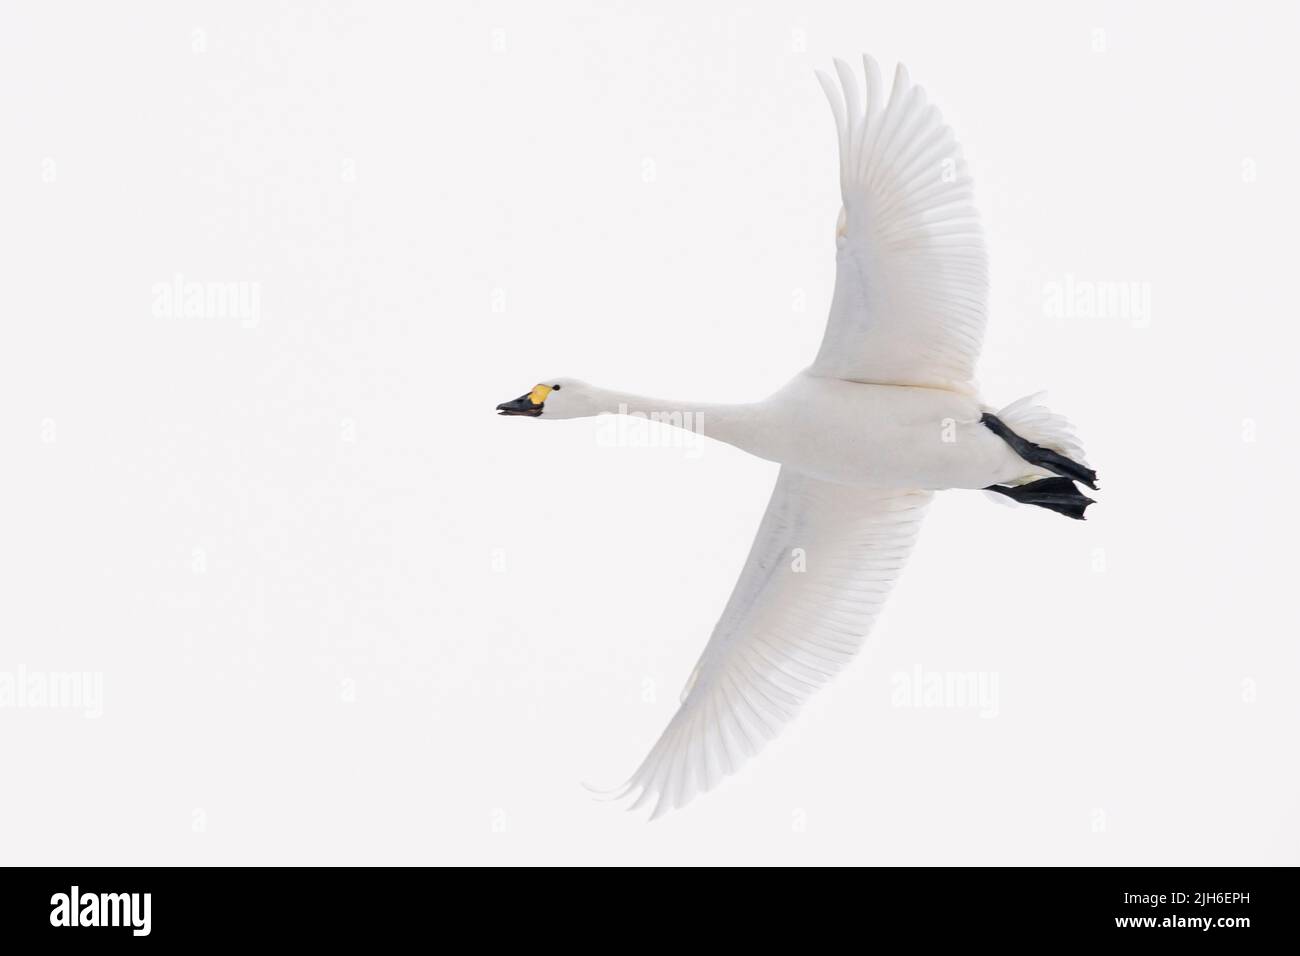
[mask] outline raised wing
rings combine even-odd
[[[831,679],[859,650],[915,541],[930,492],[869,490],[821,482],[783,468],[740,579],[683,693],[681,707],[620,795],[636,795],[632,809],[653,802],[655,817],[712,788],[772,739],[816,690]]]
[[[986,323],[988,278],[987,255],[978,216],[973,204],[971,178],[953,133],[900,63],[887,104],[882,107],[883,88],[877,63],[865,56],[866,94],[862,99],[852,70],[840,60],[835,62],[840,84],[819,70],[818,75],[834,113],[838,133],[843,207],[837,238],[837,276],[828,324],[820,351],[811,369],[814,374],[860,382],[941,387],[970,393]]]

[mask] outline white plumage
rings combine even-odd
[[[655,817],[713,787],[761,749],[793,718],[802,704],[856,655],[910,552],[932,492],[886,491],[820,482],[783,467],[742,575],[683,693],[681,707],[625,788],[636,793],[634,808],[653,800]]]
[[[847,64],[836,60],[837,80],[818,72],[837,124],[843,206],[836,235],[837,275],[826,333],[814,363],[773,396],[751,405],[717,405],[657,400],[564,378],[544,379],[531,393],[497,407],[504,414],[557,420],[605,413],[662,415],[783,466],[737,586],[684,689],[678,711],[629,781],[615,792],[659,815],[712,788],[752,757],[789,722],[812,693],[832,678],[859,651],[916,539],[933,491],[952,488],[989,489],[1000,500],[1021,500],[1079,517],[1090,500],[1075,492],[1069,478],[1096,486],[1070,424],[1030,396],[995,414],[979,400],[974,375],[987,317],[987,256],[967,168],[952,132],[900,64],[887,101],[878,66],[865,56],[865,94]]]
[[[836,118],[843,206],[837,240],[837,272],[834,296],[824,340],[812,368],[816,374],[857,382],[929,386],[974,393],[972,381],[986,325],[988,264],[979,218],[973,205],[971,179],[953,133],[900,63],[885,107],[879,69],[871,57],[864,57],[867,96],[861,100],[852,70],[841,60],[835,64],[845,95],[827,73],[817,72]]]

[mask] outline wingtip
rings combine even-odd
[[[814,66],[814,72],[833,105],[842,88],[847,98],[856,88],[856,75],[848,63],[840,57],[832,57],[834,73]],[[875,99],[881,91],[881,73],[879,62],[870,54],[864,53],[862,57],[863,69],[868,97],[867,109],[880,108]],[[917,89],[905,64],[899,61],[894,72],[892,91],[894,96]],[[921,90],[923,99],[926,94]]]
[[[666,794],[661,793],[656,803],[654,808],[647,821],[652,823],[666,816],[670,810],[674,808],[672,802],[668,799]]]
[[[628,792],[630,781],[611,788],[604,788],[596,786],[585,781],[579,781],[580,786],[594,799],[603,802],[615,802],[623,798]]]

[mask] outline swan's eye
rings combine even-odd
[[[554,384],[556,385],[552,386],[552,390],[557,391],[561,390],[561,386],[558,384]]]

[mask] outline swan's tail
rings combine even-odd
[[[1018,400],[996,413],[986,412],[981,419],[986,426],[1010,445],[1021,458],[1054,474],[1080,482],[1096,490],[1097,473],[1087,464],[1081,444],[1068,420],[1039,403],[1042,393]]]
[[[1082,520],[1086,507],[1094,501],[1083,494],[1071,483],[1075,481],[1097,490],[1097,473],[1087,464],[1082,447],[1069,421],[1040,404],[1041,393],[1018,400],[997,413],[985,412],[981,422],[1002,439],[1025,461],[1059,477],[1055,478],[1027,477],[1021,481],[984,489],[994,498],[1040,506]]]

